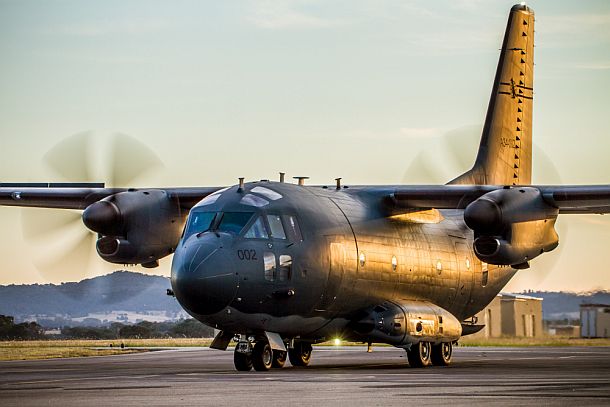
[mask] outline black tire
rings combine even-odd
[[[255,345],[252,352],[252,365],[256,371],[266,371],[272,368],[273,360],[273,352],[268,342],[264,341],[258,341]]]
[[[310,363],[312,350],[312,345],[307,342],[295,342],[293,348],[289,348],[288,352],[289,360],[293,366],[306,366]]]
[[[432,363],[436,366],[447,366],[451,363],[452,357],[452,344],[449,342],[445,343],[442,343],[432,346],[431,353],[431,359]]]
[[[283,351],[273,350],[273,356],[272,367],[275,368],[283,368],[286,362],[287,358],[287,352]]]
[[[237,371],[250,371],[253,367],[251,355],[242,353],[235,351],[234,352],[234,365]]]
[[[423,367],[431,365],[431,346],[429,342],[423,342],[423,341],[413,345],[411,347],[407,352],[408,362],[411,367]]]

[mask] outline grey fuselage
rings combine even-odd
[[[241,191],[237,185],[204,200],[192,209],[189,218],[199,211],[222,213],[253,212],[253,216],[238,234],[214,230],[183,237],[174,253],[171,281],[177,300],[192,316],[206,324],[228,332],[245,333],[276,332],[287,338],[299,337],[317,340],[335,337],[354,338],[349,325],[363,316],[363,311],[385,302],[426,301],[447,310],[460,321],[473,315],[485,307],[517,271],[513,268],[487,265],[477,259],[472,250],[473,232],[463,223],[463,210],[421,211],[393,215],[379,200],[379,192],[386,189],[389,196],[393,187],[362,188],[303,186],[285,183],[262,181],[246,184]],[[290,215],[297,219],[300,236],[296,238],[247,238],[243,235],[258,215],[265,219],[267,215]],[[258,207],[242,203],[246,195],[262,198],[268,203]],[[277,193],[281,198],[270,199],[251,190],[257,187]],[[275,262],[275,279],[265,272],[265,260]],[[291,260],[280,279],[282,263]]]

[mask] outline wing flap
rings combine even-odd
[[[398,187],[392,195],[392,199],[397,207],[414,209],[417,208],[425,209],[429,208],[442,209],[463,209],[470,203],[486,193],[502,188],[501,186],[465,185],[434,185],[432,186],[418,186]]]

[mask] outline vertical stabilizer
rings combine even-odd
[[[451,184],[523,185],[531,184],[532,152],[533,63],[534,49],[534,13],[531,8],[520,4],[512,7],[509,16],[483,130],[479,149],[475,163],[472,169],[449,183]]]

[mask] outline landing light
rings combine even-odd
[[[334,340],[334,345],[339,346],[341,344],[341,340],[337,338],[335,339]]]

